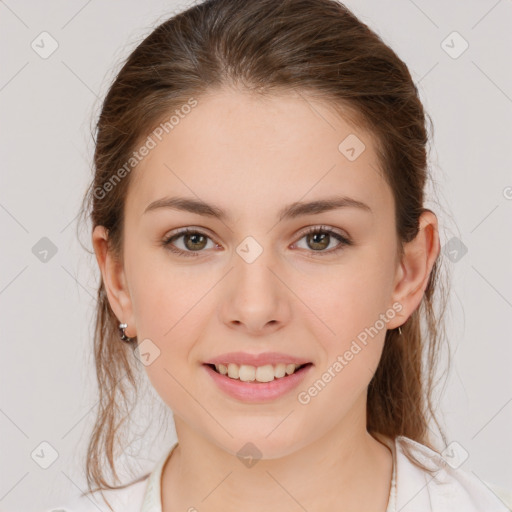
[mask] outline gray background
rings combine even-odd
[[[1,73],[0,77],[1,157],[0,215],[2,234],[0,300],[2,344],[0,402],[0,511],[40,511],[84,490],[83,460],[89,428],[98,404],[91,355],[92,317],[98,272],[95,261],[83,251],[75,236],[77,210],[90,175],[93,147],[91,132],[103,97],[122,60],[153,27],[187,4],[159,0],[112,2],[95,0],[30,2],[0,1]],[[512,45],[512,1],[498,1],[354,0],[346,4],[385,40],[409,66],[435,127],[431,159],[440,205],[429,204],[439,215],[444,256],[449,257],[444,244],[450,243],[453,284],[448,331],[454,357],[441,406],[449,441],[458,442],[469,454],[462,467],[486,481],[512,489],[512,398],[510,321],[512,310],[512,198],[512,71],[510,52]],[[155,420],[147,432],[145,418],[160,415],[159,399],[150,388],[138,414],[141,435],[125,454],[134,470],[127,477],[149,470],[174,439],[174,430],[157,429]],[[30,454],[52,451],[43,442],[49,443],[59,455],[53,464],[44,470]],[[55,52],[45,59],[31,47],[45,38],[45,50],[51,46],[45,31],[59,44]],[[50,244],[55,246],[56,253],[49,252],[44,262],[41,250]],[[464,42],[451,32],[457,31],[470,47],[458,56]],[[90,247],[89,233],[82,233],[81,240]]]

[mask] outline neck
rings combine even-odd
[[[176,429],[180,442],[164,466],[162,478],[162,512],[192,510],[234,512],[242,509],[246,512],[259,512],[263,510],[285,512],[295,512],[301,508],[311,512],[324,511],[328,508],[338,510],[343,502],[343,512],[369,511],[385,512],[389,496],[392,471],[392,455],[390,449],[366,432],[365,421],[354,424],[347,430],[337,426],[325,435],[283,457],[272,459],[260,459],[253,466],[243,464],[240,459],[189,428],[179,418],[175,417]]]

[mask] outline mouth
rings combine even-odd
[[[313,366],[311,362],[300,364],[285,364],[267,365],[256,367],[249,365],[238,365],[230,363],[226,364],[215,364],[205,363],[205,365],[212,369],[216,373],[232,380],[256,384],[263,384],[277,380],[285,380],[294,375],[304,372],[308,367]]]
[[[249,365],[230,363],[202,363],[204,368],[216,387],[226,395],[240,402],[256,405],[287,397],[306,379],[313,369],[314,364],[310,362],[297,361],[297,363],[289,363],[291,358],[286,357],[287,363],[277,363],[273,365],[267,364],[257,367]]]

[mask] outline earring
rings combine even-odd
[[[126,335],[125,330],[127,328],[127,324],[125,323],[120,323],[119,325],[119,329],[120,339],[125,342],[129,343],[133,341],[136,337],[131,338]]]
[[[401,326],[398,327],[398,332],[401,337],[402,333]]]

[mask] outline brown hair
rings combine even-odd
[[[128,171],[114,181],[116,171],[126,166],[134,151],[160,123],[183,105],[226,85],[263,95],[293,90],[311,98],[321,99],[348,119],[367,129],[374,135],[382,173],[392,190],[395,201],[399,256],[403,255],[403,244],[413,240],[418,232],[420,214],[424,211],[425,189],[428,176],[426,116],[416,87],[405,63],[365,24],[360,21],[342,4],[334,0],[208,0],[172,17],[154,29],[129,56],[108,91],[97,124],[94,159],[95,172],[80,212],[88,214],[94,227],[100,224],[108,229],[109,247],[115,257],[122,258],[123,240],[123,211],[131,176]],[[435,422],[446,446],[446,440],[434,413],[433,397],[434,381],[444,329],[442,319],[447,299],[438,259],[434,265],[421,303],[402,327],[402,336],[396,330],[388,330],[380,363],[368,389],[367,430],[393,438],[403,435],[434,449],[429,431],[430,420]],[[109,304],[104,286],[100,281],[97,296],[94,354],[99,388],[99,407],[87,454],[86,470],[89,493],[94,483],[100,490],[126,487],[110,485],[105,479],[101,463],[105,456],[115,477],[115,450],[117,431],[127,417],[128,391],[130,386],[137,391],[135,359],[127,345],[118,340],[118,321]]]

